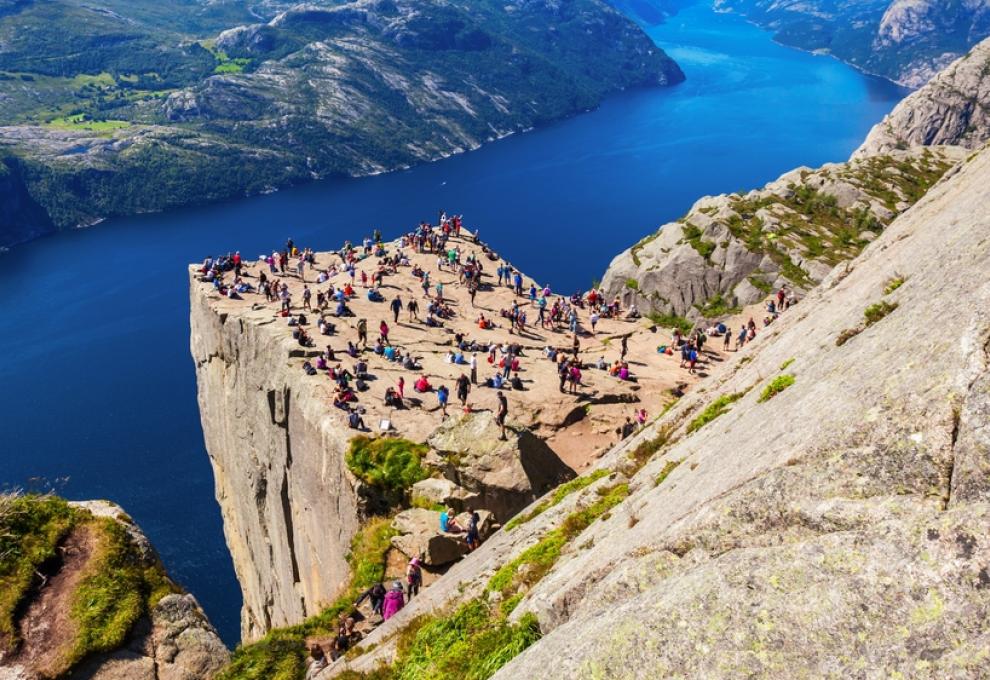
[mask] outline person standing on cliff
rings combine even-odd
[[[407,596],[410,601],[416,595],[418,595],[422,584],[422,572],[419,557],[414,557],[409,563],[406,570],[407,586]]]
[[[403,305],[400,296],[397,295],[390,304],[390,307],[393,313],[393,317],[394,323],[398,324],[398,319]]]
[[[506,433],[506,420],[508,413],[508,406],[506,397],[501,390],[497,392],[498,406],[496,417],[496,423],[500,426],[501,432],[500,440],[504,441],[507,440]]]
[[[466,403],[470,389],[470,382],[467,376],[462,372],[456,382],[456,390],[457,396],[461,403],[462,407],[466,407]]]
[[[366,348],[367,344],[367,320],[362,318],[358,322],[357,326],[358,338],[358,343],[363,344]]]
[[[470,361],[470,368],[471,384],[476,386],[477,382],[477,365],[478,367],[477,354],[473,352]]]
[[[401,581],[395,581],[390,591],[385,595],[382,614],[383,620],[388,620],[402,609],[405,603]]]
[[[382,320],[379,328],[381,341],[386,345],[390,345],[389,338],[389,328],[385,320]]]

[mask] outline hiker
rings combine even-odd
[[[628,335],[622,337],[621,343],[621,347],[620,360],[624,361],[628,350]]]
[[[398,295],[391,301],[390,305],[393,315],[394,323],[398,324],[398,319],[403,305],[401,299]]]
[[[323,670],[328,667],[328,661],[321,647],[314,643],[310,648],[310,659],[306,674],[305,676],[306,680],[312,680]]]
[[[507,440],[506,433],[506,426],[505,424],[508,412],[508,407],[507,400],[502,391],[501,390],[497,392],[497,398],[499,403],[496,415],[496,421],[500,427],[501,431],[500,440],[504,441]]]
[[[385,344],[390,344],[389,339],[389,328],[385,320],[382,320],[379,328],[381,341]]]
[[[625,423],[622,426],[620,431],[621,439],[625,439],[632,435],[635,430],[635,425],[630,417],[626,417]]]
[[[470,361],[470,373],[471,375],[470,380],[472,385],[477,385],[477,365],[478,367],[477,354],[473,351]]]
[[[365,599],[369,599],[373,614],[382,615],[382,610],[386,592],[384,585],[379,582],[369,588],[359,596],[355,603],[355,607],[358,607]]]
[[[400,581],[395,580],[390,591],[385,595],[384,599],[382,615],[383,621],[389,619],[401,610],[405,604],[403,593],[403,587]]]
[[[724,351],[728,352],[730,348],[730,344],[732,336],[732,332],[730,327],[726,327],[724,332],[724,336],[723,349]]]
[[[465,532],[464,530],[458,523],[455,518],[455,512],[453,508],[448,508],[440,514],[440,529],[442,533],[453,533],[457,534]]]
[[[449,397],[449,389],[445,386],[441,384],[436,391],[443,418],[447,416],[447,408]]]
[[[363,344],[366,348],[367,344],[367,320],[362,318],[358,321],[357,325],[358,339],[358,343]]]
[[[418,557],[414,557],[409,563],[406,570],[407,588],[407,595],[410,602],[413,596],[418,595],[422,582],[422,570],[420,565],[420,561]]]
[[[480,515],[475,511],[471,511],[467,532],[466,539],[469,550],[474,551],[480,544],[480,536],[478,526],[480,522]]]
[[[466,407],[466,403],[470,389],[470,380],[463,372],[456,381],[456,386],[457,398],[461,401],[462,407]]]

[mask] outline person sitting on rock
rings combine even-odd
[[[440,528],[441,532],[446,533],[459,534],[464,532],[464,530],[458,523],[455,518],[456,514],[453,508],[448,508],[440,514]]]
[[[401,610],[405,604],[402,582],[395,580],[390,591],[385,595],[384,599],[382,615],[383,620],[387,620],[393,616]]]
[[[419,379],[418,378],[414,384],[414,390],[419,393],[424,393],[429,392],[433,389],[425,375],[421,375]]]
[[[402,401],[393,387],[387,387],[384,398],[384,405],[388,407],[397,408],[402,408]]]
[[[361,414],[356,411],[351,411],[348,417],[348,420],[350,428],[353,429],[364,431],[366,428]]]

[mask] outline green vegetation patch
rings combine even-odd
[[[343,674],[343,680],[362,678],[369,680],[486,680],[541,637],[538,621],[533,614],[525,614],[517,624],[509,624],[502,609],[476,598],[460,606],[451,614],[444,616],[424,616],[414,622],[400,635],[397,647],[397,656],[391,666],[384,666],[369,674]]]
[[[766,386],[758,399],[758,403],[763,403],[771,399],[795,383],[796,379],[794,375],[789,374],[785,374],[777,377]]]
[[[502,566],[490,579],[487,590],[501,592],[503,596],[508,597],[516,593],[522,585],[531,585],[539,581],[550,569],[559,557],[564,546],[607,512],[620,503],[628,496],[629,490],[628,484],[622,483],[613,486],[600,488],[597,492],[599,498],[587,507],[568,515],[559,527],[551,531],[537,543],[526,550],[515,559]]]
[[[428,472],[421,464],[422,459],[429,450],[428,446],[399,438],[371,438],[364,436],[358,436],[351,440],[350,447],[345,459],[348,467],[354,475],[364,482],[389,494],[405,494],[415,483],[429,477]]]
[[[783,371],[787,369],[790,365],[792,365],[795,360],[794,358],[789,358],[782,363],[779,370]]]
[[[731,304],[725,299],[721,293],[719,293],[706,301],[704,305],[698,305],[697,308],[705,318],[710,319],[727,316],[741,312],[741,308]]]
[[[898,303],[892,303],[885,301],[871,305],[864,310],[864,314],[866,326],[869,327],[877,323],[897,309]]]
[[[306,637],[335,634],[339,618],[351,610],[354,602],[363,591],[384,579],[387,553],[391,546],[391,538],[398,533],[392,528],[391,519],[379,517],[369,521],[353,539],[348,561],[351,571],[351,579],[346,589],[326,610],[298,625],[275,629],[259,641],[237,647],[229,664],[216,676],[216,680],[303,680],[306,667]]]
[[[637,280],[633,278],[630,278],[625,281],[625,285],[627,289],[634,290],[639,290],[639,284]]]
[[[745,396],[745,392],[728,394],[723,395],[711,403],[694,419],[689,424],[687,430],[689,434],[695,432],[722,415],[729,411],[729,406]]]
[[[673,428],[668,424],[659,430],[654,438],[642,441],[629,453],[629,457],[634,463],[634,469],[633,474],[639,470],[661,450],[666,447],[670,440]],[[676,403],[676,399],[667,406],[671,407]]]
[[[648,319],[659,327],[675,329],[679,329],[685,334],[690,333],[693,328],[693,323],[684,317],[668,314],[651,313],[647,315]]]
[[[60,129],[69,130],[76,130],[93,132],[101,134],[107,134],[119,129],[130,127],[131,123],[123,120],[99,120],[93,119],[83,113],[74,115],[54,118],[48,124],[48,126]]]
[[[610,471],[603,469],[593,471],[589,474],[576,478],[557,487],[549,497],[539,503],[528,513],[518,515],[510,520],[505,526],[505,531],[510,531],[520,525],[533,519],[549,509],[557,505],[570,495],[589,486],[600,479],[608,475]]]
[[[700,228],[688,222],[686,222],[682,228],[683,237],[682,241],[686,242],[694,248],[707,262],[717,247],[716,243],[704,240],[702,236],[703,232]]]
[[[0,642],[7,640],[17,643],[17,631],[14,618],[17,607],[32,587],[36,573],[45,562],[56,558],[58,546],[79,520],[79,515],[63,499],[47,496],[23,496],[0,494]]]
[[[884,295],[889,295],[891,294],[902,286],[906,280],[905,277],[895,277],[888,280],[883,291]]]
[[[159,564],[146,565],[122,525],[112,518],[98,518],[91,521],[97,533],[97,545],[90,565],[72,597],[71,616],[79,627],[75,645],[64,663],[68,669],[91,653],[112,651],[122,645],[135,622],[167,595],[178,591]]]
[[[681,464],[682,460],[670,460],[672,461],[667,461],[655,480],[655,486],[658,486],[663,483],[670,474]]]

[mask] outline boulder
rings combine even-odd
[[[449,534],[439,532],[439,512],[414,508],[399,513],[393,521],[393,526],[401,535],[392,538],[392,545],[409,558],[420,557],[425,565],[431,567],[443,566],[458,560],[468,552],[464,534]],[[494,517],[489,511],[479,510],[479,535],[482,541],[489,536],[495,527]],[[462,527],[466,527],[470,518],[466,512],[456,516],[455,521]]]
[[[442,460],[440,471],[444,477],[478,496],[472,502],[477,508],[490,511],[498,521],[504,522],[551,489],[575,476],[574,471],[564,463],[550,447],[528,430],[511,428],[507,429],[507,441],[500,440],[500,429],[492,412],[474,412],[446,420],[430,437],[428,443],[439,455]]]
[[[437,504],[452,507],[456,510],[464,510],[477,500],[478,495],[464,489],[446,478],[429,478],[412,485],[412,499],[414,503],[418,502],[432,505]]]

